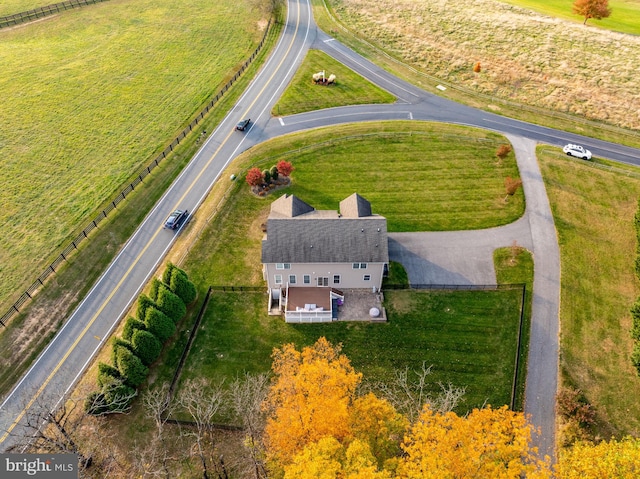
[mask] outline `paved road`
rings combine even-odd
[[[563,133],[466,107],[427,93],[414,86],[397,79],[315,28],[308,0],[289,0],[287,17],[283,34],[268,61],[229,114],[139,227],[109,268],[66,322],[64,327],[21,382],[1,406],[0,431],[18,432],[26,410],[38,399],[54,407],[60,399],[60,391],[68,391],[104,342],[171,246],[175,239],[175,233],[163,230],[160,225],[169,212],[178,207],[188,209],[196,214],[198,207],[229,161],[246,149],[267,139],[295,131],[346,122],[397,119],[440,121],[472,125],[508,133],[518,152],[521,137],[560,146],[568,141],[584,144],[597,155],[629,163],[640,164],[640,151],[571,134]],[[399,100],[395,105],[371,105],[339,108],[280,118],[271,118],[269,112],[312,44],[397,96]],[[558,294],[559,282],[546,260],[554,255],[555,236],[540,228],[553,225],[548,213],[528,215],[536,265],[534,285],[534,316],[541,314],[546,316],[533,327],[534,341],[529,360],[530,380],[527,385],[527,411],[531,410],[536,424],[542,426],[542,451],[550,450],[546,444],[553,436],[553,396],[550,392],[557,378],[557,355],[548,354],[557,342],[557,311],[548,306]],[[242,118],[253,118],[251,127],[245,134],[233,132],[233,125]],[[5,450],[15,442],[12,435],[0,435],[0,449]],[[528,202],[528,186],[537,180],[529,178],[530,172],[522,171]],[[548,278],[548,291],[540,284],[540,278]]]
[[[251,146],[252,131],[259,131],[270,119],[270,110],[287,85],[308,49],[312,20],[308,0],[292,0],[282,35],[269,59],[231,111],[141,224],[106,271],[98,280],[81,303],[66,321],[64,326],[19,383],[0,406],[0,450],[11,448],[24,434],[23,424],[28,411],[43,405],[53,408],[78,379],[159,265],[180,232],[162,229],[165,218],[176,208],[186,209],[197,214],[197,209],[228,163],[241,152]],[[235,124],[242,118],[252,118],[251,128],[243,133],[234,131]]]

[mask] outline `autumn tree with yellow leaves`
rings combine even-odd
[[[325,338],[321,338],[311,347],[304,348],[302,352],[297,351],[292,343],[274,351],[272,369],[275,375],[274,381],[264,406],[268,416],[265,432],[265,443],[270,460],[283,465],[287,464],[295,454],[301,452],[304,447],[325,437],[333,437],[340,441],[347,439],[351,434],[350,419],[349,414],[356,388],[361,380],[361,374],[355,372],[346,356],[340,354],[340,348],[332,346]]]
[[[556,477],[563,479],[598,479],[605,478],[634,479],[640,476],[640,439],[634,438],[625,438],[620,441],[614,440],[601,442],[597,444],[582,441],[575,443],[572,447],[561,450],[556,468]]]
[[[299,352],[290,344],[274,351],[273,384],[263,407],[268,415],[264,438],[271,477],[306,479],[376,479],[445,477],[540,478],[550,477],[547,463],[536,459],[536,451],[529,447],[531,431],[522,414],[510,411],[506,408],[475,410],[466,417],[460,417],[452,412],[438,412],[426,406],[413,425],[389,403],[371,393],[359,396],[356,392],[362,378],[353,368],[339,346],[334,346],[322,337],[314,345]]]
[[[467,417],[461,417],[452,412],[442,414],[431,410],[430,406],[425,406],[423,412],[407,434],[402,445],[405,454],[399,464],[396,477],[400,479],[459,478],[549,478],[550,474],[547,462],[538,460],[535,449],[530,448],[531,428],[526,422],[523,414],[510,411],[506,406],[496,409],[489,407],[482,409],[474,409]]]

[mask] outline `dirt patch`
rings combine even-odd
[[[291,181],[290,177],[279,177],[277,180],[273,181],[268,185],[260,185],[251,187],[251,192],[255,195],[259,197],[265,197],[271,193],[278,190],[288,187],[290,185]]]

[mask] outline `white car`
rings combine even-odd
[[[589,160],[593,157],[590,151],[579,145],[572,144],[568,144],[564,146],[563,151],[565,153],[569,156],[571,156],[583,159]]]

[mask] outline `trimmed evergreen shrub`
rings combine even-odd
[[[146,378],[148,374],[148,368],[142,363],[141,359],[128,349],[122,346],[117,346],[115,351],[116,355],[118,369],[125,383],[134,388],[140,385]]]
[[[132,335],[135,330],[146,330],[146,326],[144,322],[138,319],[132,317],[128,317],[126,321],[123,329],[122,338],[127,341],[131,341]]]
[[[151,306],[155,306],[154,301],[144,294],[141,294],[138,298],[138,302],[137,313],[136,315],[138,319],[142,319],[146,317],[146,312],[147,308]]]
[[[152,301],[156,302],[158,297],[158,292],[161,283],[160,280],[154,277],[151,282],[151,285],[149,293],[149,297]]]
[[[132,351],[132,346],[130,342],[123,339],[119,337],[113,337],[112,342],[112,352],[111,356],[112,362],[116,368],[118,368],[116,351],[118,347],[123,347],[131,351]]]
[[[162,344],[155,335],[147,331],[137,330],[133,333],[132,340],[133,352],[142,360],[143,364],[148,366],[154,362],[159,356],[162,349]]]
[[[171,291],[168,286],[161,283],[158,294],[157,307],[168,316],[176,323],[180,321],[186,315],[186,308],[185,304],[180,297]]]
[[[152,333],[162,344],[175,333],[175,325],[171,318],[155,307],[151,307],[147,309],[147,313],[145,318],[145,322],[148,331]]]
[[[172,291],[181,298],[185,305],[193,302],[197,295],[196,287],[188,278],[187,273],[178,268],[174,268],[169,286]]]
[[[274,165],[270,170],[270,172],[272,180],[276,181],[278,178],[278,171],[277,166]]]
[[[106,385],[111,383],[115,380],[121,380],[121,376],[119,370],[115,367],[111,365],[105,363],[99,362],[98,367],[98,375],[97,379],[98,385],[102,388]]]
[[[265,169],[262,173],[264,180],[264,182],[268,185],[271,181],[271,175],[270,170]]]
[[[169,262],[166,265],[166,267],[162,277],[162,282],[163,282],[168,285],[171,283],[171,279],[173,274],[173,272],[176,267],[173,263]]]
[[[97,391],[90,394],[85,401],[84,408],[87,413],[93,415],[103,415],[111,413],[122,413],[128,411],[133,400],[137,394],[136,390],[118,380],[104,386],[101,391]]]
[[[102,392],[108,408],[110,412],[126,412],[129,408],[133,400],[137,396],[137,391],[133,388],[125,384],[121,380],[105,387]]]

